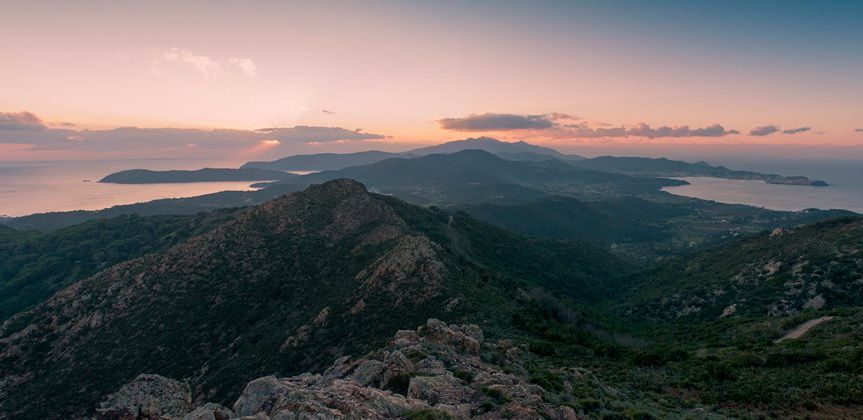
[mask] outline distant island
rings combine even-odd
[[[692,163],[663,158],[601,156],[593,158],[572,162],[573,165],[589,169],[620,173],[635,176],[668,177],[707,177],[744,180],[759,180],[769,184],[809,186],[818,187],[829,186],[826,182],[819,180],[814,180],[804,176],[787,176],[746,171],[732,170],[722,166],[713,166],[703,161]]]
[[[439,154],[451,154],[472,150],[481,150],[508,161],[535,162],[555,161],[571,167],[638,177],[665,178],[688,177],[708,177],[745,180],[759,180],[770,184],[824,187],[828,183],[803,176],[787,176],[729,169],[722,166],[714,166],[702,161],[694,163],[664,158],[601,156],[592,158],[563,154],[553,149],[522,142],[510,143],[486,137],[464,139],[398,153],[378,151],[367,151],[343,154],[327,153],[288,156],[272,161],[256,161],[244,163],[240,168],[207,168],[191,171],[185,170],[157,171],[138,169],[116,172],[105,177],[99,182],[128,184],[205,182],[228,181],[288,181],[296,176],[285,171],[337,171],[349,168],[359,168],[378,163],[388,159],[410,159]]]
[[[205,168],[196,170],[177,170],[157,171],[141,169],[124,170],[107,175],[98,182],[102,183],[131,184],[172,183],[244,181],[268,181],[283,180],[298,175],[280,171],[252,168],[239,169],[229,168]]]

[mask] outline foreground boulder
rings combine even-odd
[[[162,390],[151,389],[156,383],[140,386],[141,378],[156,375],[143,375],[110,397],[105,406],[131,407],[127,413],[132,417],[110,417],[137,419],[159,418],[168,419],[210,419],[221,420],[227,416],[261,419],[396,418],[419,416],[426,418],[536,418],[571,419],[578,417],[570,407],[549,404],[543,400],[544,389],[525,380],[524,375],[504,372],[503,365],[509,366],[508,372],[522,371],[516,359],[521,350],[507,341],[489,343],[485,341],[481,330],[476,325],[448,325],[433,319],[416,330],[399,331],[386,347],[356,359],[341,356],[322,374],[304,374],[288,378],[262,377],[249,383],[234,404],[232,411],[212,403],[195,409],[184,404],[189,391],[177,382],[160,377]],[[489,356],[495,363],[483,361],[481,354]],[[131,404],[118,404],[118,395]],[[131,395],[135,390],[142,395]]]
[[[113,394],[109,395],[106,401],[102,402],[95,418],[102,420],[160,419],[165,418],[181,418],[191,410],[191,395],[189,385],[175,380],[152,374],[142,374]]]

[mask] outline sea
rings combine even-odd
[[[214,182],[163,184],[110,184],[97,182],[103,177],[113,172],[128,169],[149,169],[156,170],[179,169],[196,169],[204,167],[236,167],[238,162],[186,160],[101,160],[97,161],[7,162],[0,162],[0,216],[21,216],[36,213],[76,210],[96,210],[122,204],[130,204],[164,198],[181,198],[228,190],[250,190],[250,182]]]
[[[690,184],[663,188],[667,192],[678,195],[733,204],[743,204],[777,210],[795,211],[812,208],[819,209],[843,209],[863,214],[863,161],[857,160],[831,159],[763,159],[742,159],[720,161],[707,159],[709,164],[726,166],[731,169],[770,173],[789,176],[800,175],[827,182],[829,186],[821,187],[767,184],[761,181],[732,180],[702,177],[691,177],[681,178]]]
[[[0,216],[21,216],[34,213],[79,210],[93,210],[163,198],[186,197],[228,190],[251,190],[250,182],[220,182],[169,184],[141,184],[137,185],[103,184],[96,181],[110,173],[126,169],[196,169],[204,167],[236,167],[242,162],[205,160],[160,159],[156,160],[118,160],[43,162],[0,162]],[[710,178],[685,178],[690,185],[664,188],[668,193],[726,203],[743,204],[779,210],[824,209],[842,209],[863,213],[863,161],[812,159],[787,160],[783,159],[714,160],[707,162],[735,169],[787,175],[802,175],[828,182],[828,187],[773,185],[758,181],[729,180]]]

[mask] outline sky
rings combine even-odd
[[[396,150],[469,137],[490,136],[506,140],[525,140],[571,152],[656,155],[729,153],[863,155],[863,1],[504,1],[181,1],[0,1],[0,160],[74,159],[230,156],[264,158],[319,151]]]

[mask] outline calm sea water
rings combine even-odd
[[[691,184],[663,189],[674,194],[726,203],[743,204],[778,210],[800,210],[809,208],[826,209],[843,209],[863,213],[863,161],[839,160],[754,160],[715,161],[711,164],[721,164],[732,169],[742,169],[784,175],[802,175],[825,181],[831,186],[821,187],[774,185],[758,181],[729,180],[712,178],[683,178]]]
[[[18,216],[41,212],[79,210],[95,210],[122,204],[129,204],[163,198],[175,198],[192,196],[227,190],[249,190],[250,182],[219,182],[172,184],[152,184],[136,185],[104,184],[96,182],[109,173],[120,170],[138,168],[159,170],[170,169],[195,169],[207,166],[214,167],[236,167],[236,162],[168,160],[127,160],[103,161],[48,162],[0,162],[0,215]]]

